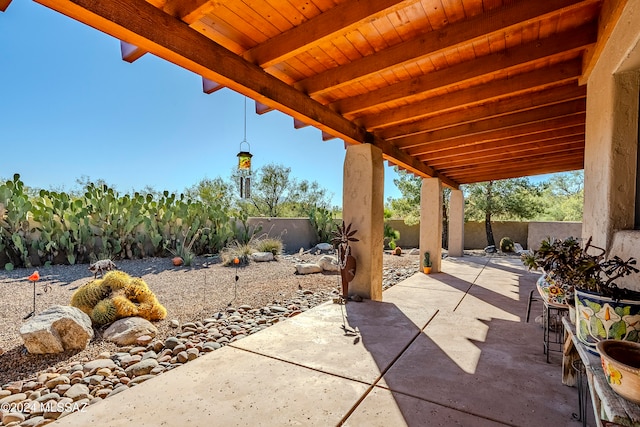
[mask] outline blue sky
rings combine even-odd
[[[14,0],[0,18],[0,177],[8,178],[19,172],[25,185],[40,188],[72,189],[76,187],[76,179],[86,175],[94,180],[102,179],[122,192],[142,189],[148,185],[158,190],[181,191],[205,178],[228,177],[235,166],[240,143],[243,139],[244,97],[228,88],[209,95],[203,93],[199,76],[154,56],[145,55],[132,64],[121,60],[118,40],[31,1]],[[323,143],[320,131],[314,128],[294,129],[292,118],[276,111],[259,116],[254,113],[254,102],[247,99],[247,138],[254,156],[254,169],[271,162],[291,167],[293,177],[318,182],[333,195],[333,204],[341,205],[342,169],[345,152],[343,140],[334,139]],[[385,198],[400,195],[393,183],[394,171],[385,166]]]

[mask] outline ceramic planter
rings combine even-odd
[[[610,339],[638,342],[640,330],[640,301],[624,300],[616,301],[598,294],[576,290],[575,294],[576,306],[576,330],[578,339],[594,354],[598,354],[596,346],[599,341]]]
[[[564,308],[568,305],[567,299],[569,295],[569,287],[558,283],[547,274],[545,273],[537,280],[536,285],[538,292],[547,303],[552,306]]]
[[[617,393],[624,398],[640,405],[640,344],[635,342],[615,340],[606,340],[598,343],[596,348],[600,355],[604,374],[610,387]]]
[[[432,267],[423,267],[423,272],[426,274],[430,274],[431,272]]]

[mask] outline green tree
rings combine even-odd
[[[584,180],[583,171],[574,171],[570,172],[554,174],[547,182],[543,183],[542,188],[543,199],[546,207],[544,212],[537,219],[543,220],[562,221],[581,221],[583,216],[584,194]]]
[[[208,205],[219,205],[224,212],[228,212],[231,207],[233,199],[233,187],[231,183],[225,182],[220,176],[212,179],[204,178],[199,182],[185,190],[186,196],[192,199],[200,201]]]
[[[420,212],[421,192],[422,178],[404,171],[400,171],[396,167],[395,171],[398,173],[398,178],[394,178],[394,183],[401,193],[402,197],[397,199],[389,198],[388,202],[393,212],[397,216],[402,217],[407,225],[413,225],[419,223],[420,219]],[[451,188],[443,188],[443,219],[442,248],[448,248],[448,220],[449,204]]]
[[[466,220],[475,220],[480,221],[484,220],[487,238],[487,244],[495,246],[495,242],[491,223],[492,219],[497,220],[513,220],[530,219],[542,212],[544,207],[540,200],[541,192],[539,187],[533,184],[525,178],[510,179],[477,183],[463,186],[465,195],[465,214]]]
[[[283,165],[270,163],[260,168],[253,174],[251,185],[251,198],[236,200],[236,208],[251,215],[274,217],[307,217],[312,209],[330,209],[330,203],[327,191],[319,185],[316,181],[298,180],[291,176],[291,168]],[[239,190],[239,173],[235,170],[232,174],[232,180],[237,190]]]
[[[420,206],[422,178],[404,171],[399,171],[396,167],[395,171],[399,174],[393,181],[403,197],[397,199],[389,198],[388,202],[394,214],[399,217],[403,218],[406,224],[411,225],[419,223],[420,219]]]

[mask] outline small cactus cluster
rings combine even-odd
[[[70,305],[78,308],[89,315],[94,325],[99,326],[105,325],[124,317],[138,316],[150,320],[160,320],[165,318],[167,313],[165,308],[158,302],[156,297],[141,278],[133,278],[124,272],[115,270],[107,273],[103,278],[93,280],[79,288],[72,296]]]

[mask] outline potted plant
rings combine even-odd
[[[539,249],[530,254],[522,256],[523,262],[530,269],[541,267],[549,281],[565,290],[567,296],[566,302],[575,304],[577,336],[593,353],[597,354],[595,347],[598,342],[605,339],[639,341],[640,325],[640,292],[618,287],[615,280],[640,271],[635,267],[636,259],[630,258],[626,261],[617,256],[607,259],[605,255],[605,250],[591,244],[591,237],[582,248],[578,239],[571,237],[564,240],[550,239],[543,241]]]
[[[432,263],[430,259],[430,254],[428,251],[424,253],[423,268],[423,272],[426,274],[430,274],[431,272],[432,267]]]

